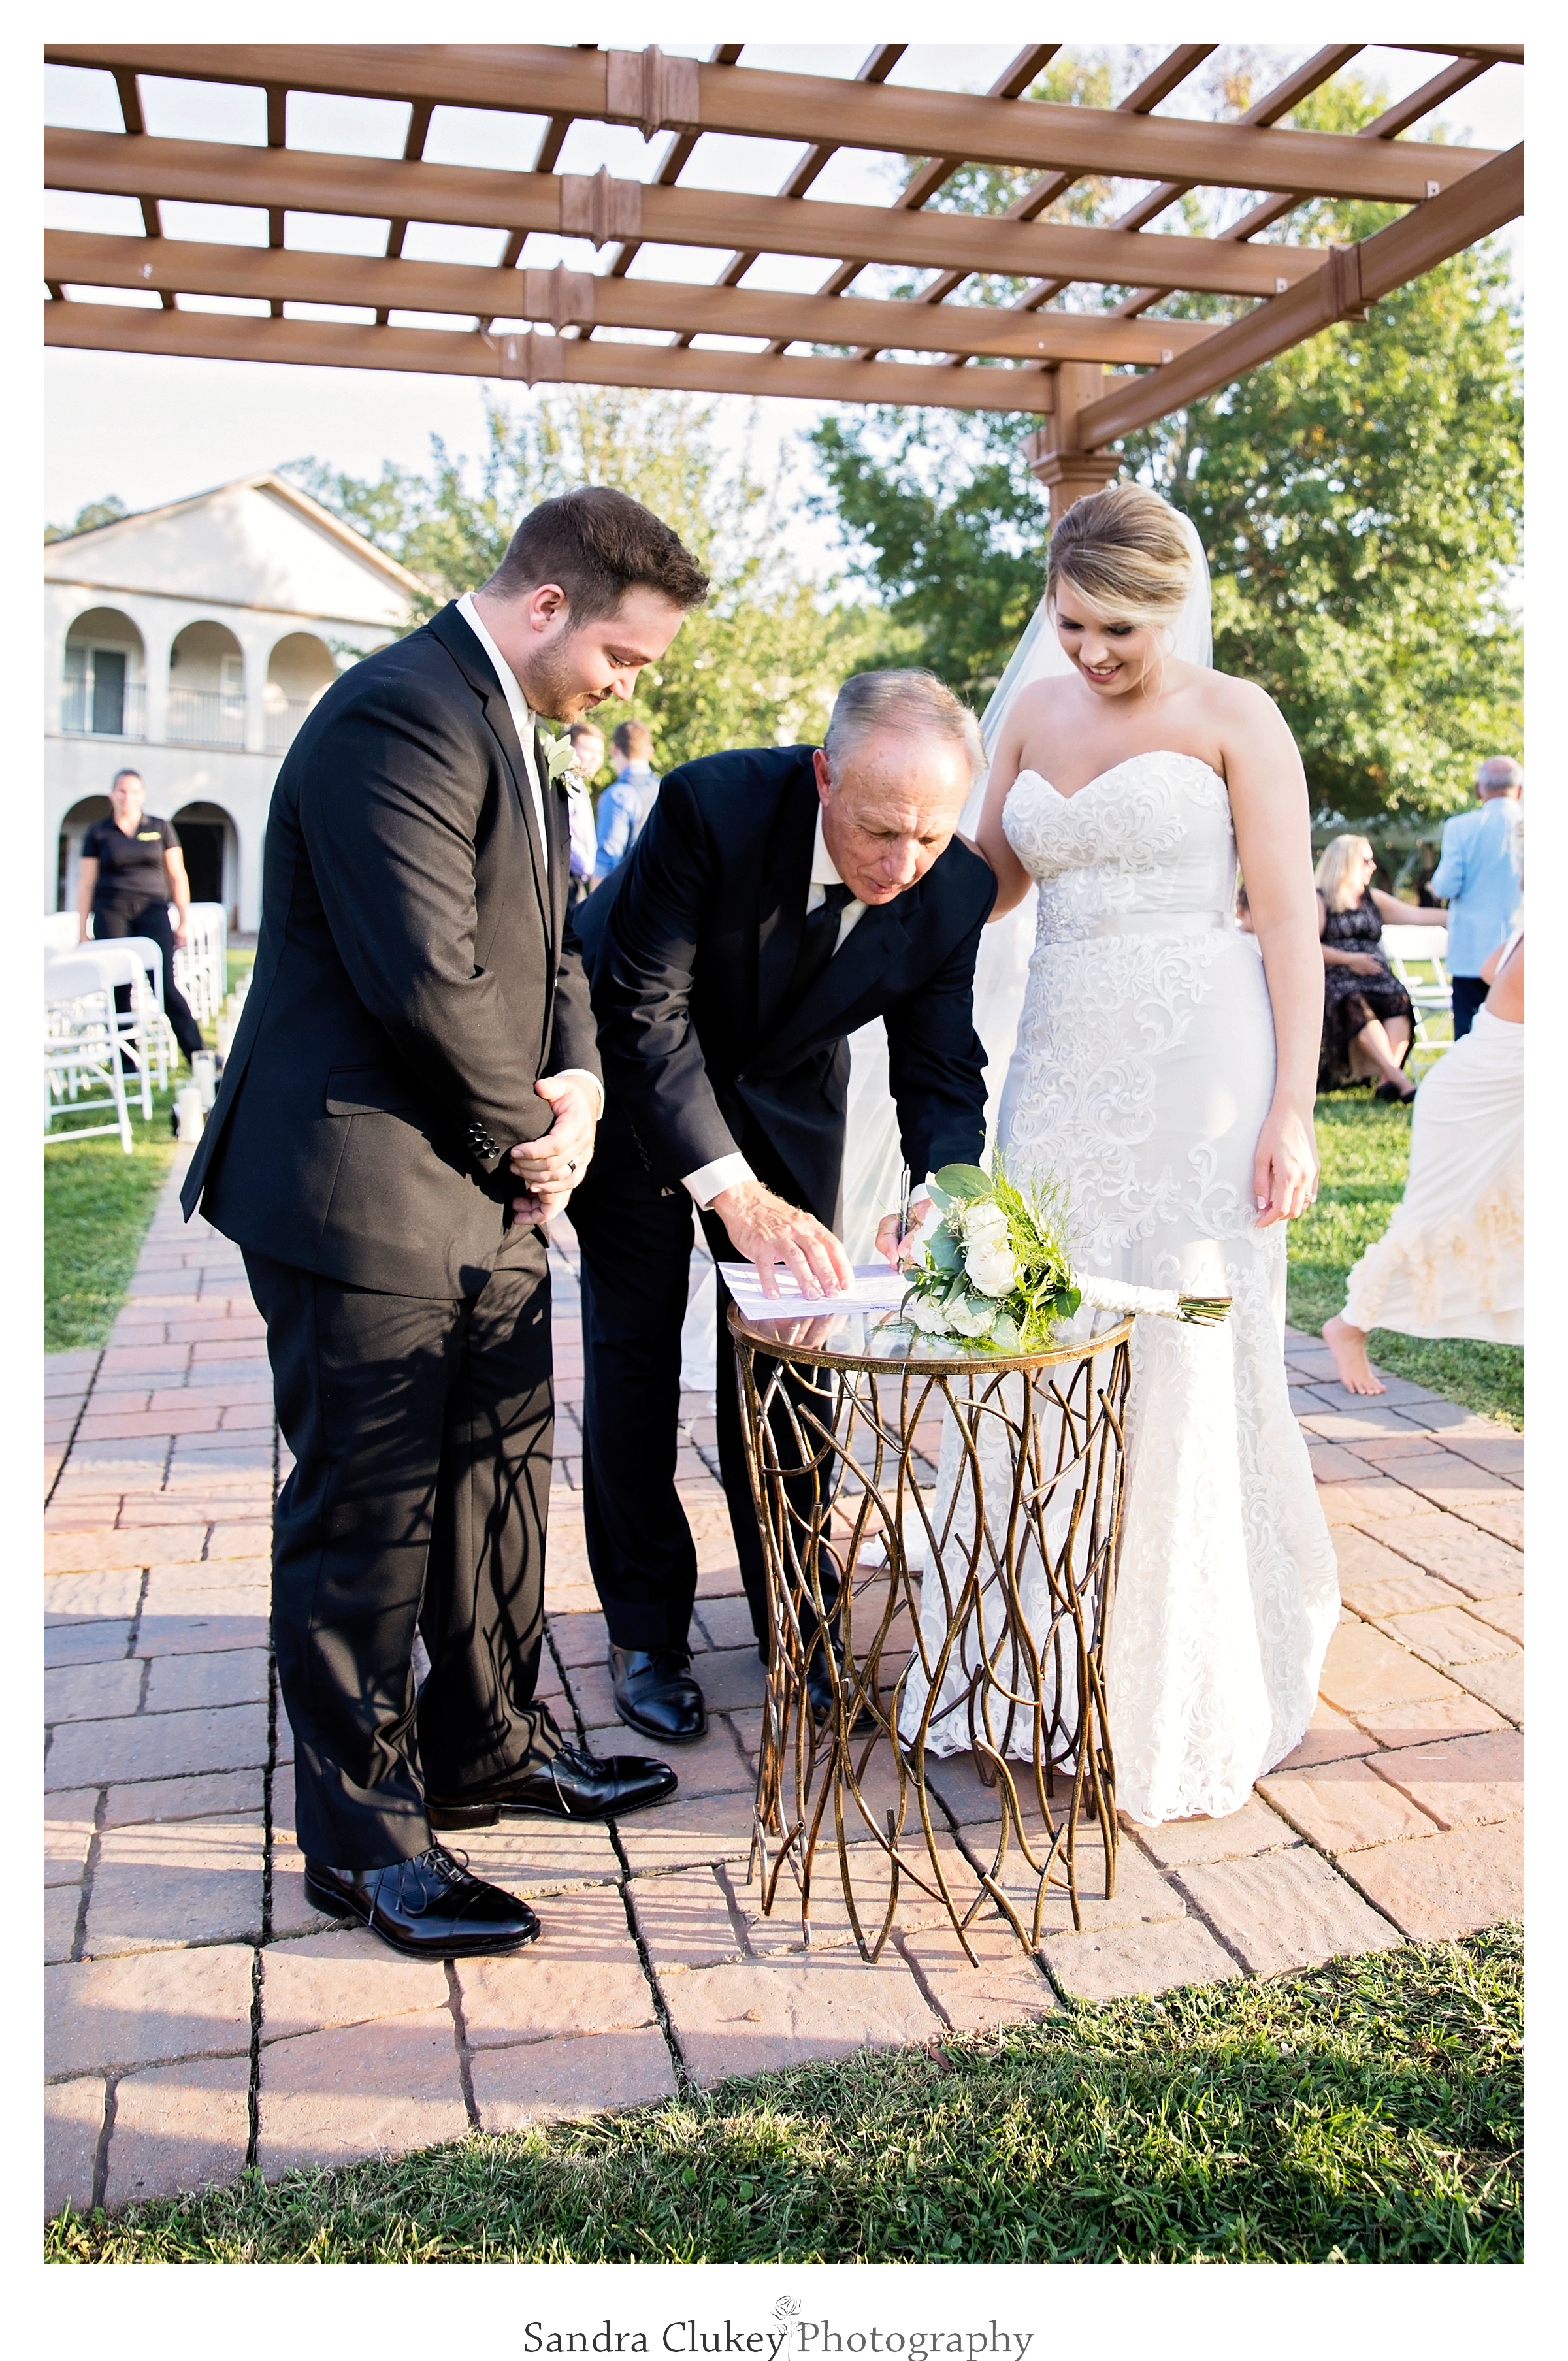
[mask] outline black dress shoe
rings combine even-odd
[[[313,1907],[332,1916],[356,1916],[395,1949],[422,1958],[466,1957],[510,1953],[535,1940],[541,1933],[540,1922],[525,1902],[473,1875],[463,1861],[438,1844],[411,1859],[370,1872],[341,1869],[305,1860],[304,1894]]]
[[[492,1825],[503,1812],[541,1815],[565,1820],[600,1820],[663,1801],[677,1790],[677,1774],[667,1764],[637,1757],[598,1758],[576,1746],[562,1746],[552,1759],[455,1798],[444,1799],[426,1795],[426,1809],[432,1827],[444,1828]]]
[[[609,1661],[617,1711],[622,1721],[645,1735],[665,1743],[685,1743],[702,1739],[707,1729],[703,1692],[690,1672],[691,1657],[686,1650],[670,1647],[641,1652],[611,1646]]]

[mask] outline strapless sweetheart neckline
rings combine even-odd
[[[1171,760],[1192,763],[1226,786],[1223,774],[1203,758],[1170,749],[1147,750],[1125,758],[1097,774],[1069,795],[1061,790],[1041,772],[1029,766],[1016,774],[1014,785],[1025,777],[1034,778],[1064,803],[1075,800],[1138,762],[1153,760]]]

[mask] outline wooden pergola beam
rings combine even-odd
[[[697,146],[698,135],[687,133],[674,139],[662,162],[656,179],[660,186],[674,186]],[[624,276],[639,250],[639,241],[628,241],[620,246],[609,267],[609,276]],[[718,44],[709,62],[729,64],[738,61],[744,44]],[[510,250],[505,258],[509,265],[518,260],[517,253]]]
[[[146,238],[55,233],[48,238],[46,341],[65,346],[323,365],[1054,416],[1054,432],[1035,439],[1055,510],[1115,465],[1105,446],[1244,374],[1497,228],[1522,208],[1522,148],[1501,156],[1395,136],[1489,65],[1523,57],[1517,45],[1405,44],[1449,60],[1437,77],[1357,135],[1277,129],[1281,115],[1354,50],[1322,49],[1233,124],[1161,116],[1151,110],[1211,53],[1212,44],[1178,45],[1117,110],[1064,106],[1024,96],[1055,44],[1023,49],[985,96],[911,88],[888,78],[905,45],[879,43],[853,79],[773,73],[740,64],[742,44],[721,44],[705,63],[648,47],[93,43],[51,45],[51,61],[108,71],[121,95],[124,134],[54,130],[46,135],[46,181],[51,188],[132,198],[141,206]],[[267,146],[160,139],[147,134],[137,77],[148,74],[259,88],[267,100]],[[401,102],[411,113],[400,160],[288,148],[286,106],[290,89]],[[526,173],[425,163],[423,147],[437,106],[529,114],[546,124],[535,167]],[[674,185],[707,133],[799,143],[807,152],[775,196]],[[1376,236],[1346,250],[1250,242],[1272,222],[1316,197],[1355,197],[1413,208]],[[674,132],[653,181],[555,171],[569,125],[583,119]],[[845,147],[929,157],[887,206],[822,203],[806,192],[830,155]],[[964,162],[1024,168],[1031,182],[1004,215],[926,210],[926,202]],[[1041,219],[1060,192],[1086,174],[1139,181],[1146,194],[1107,228]],[[1152,227],[1184,190],[1229,187],[1259,192],[1258,200],[1221,236],[1191,237]],[[164,208],[179,202],[253,210],[266,220],[265,244],[225,245],[164,237]],[[410,262],[401,249],[418,222],[498,232],[499,267]],[[287,245],[290,214],[340,215],[385,226],[371,258]],[[1262,300],[1229,326],[1136,317],[1165,291]],[[678,285],[631,275],[629,265],[648,243],[712,252],[718,283]],[[817,295],[739,285],[753,258],[806,253],[833,265]],[[611,247],[608,270],[517,269],[532,233]],[[869,263],[930,274],[917,300],[889,301],[843,292]],[[974,274],[1029,282],[1008,307],[941,301]],[[1103,310],[1044,308],[1073,284],[1133,291]],[[158,311],[71,295],[122,287],[159,300]],[[250,315],[179,308],[228,298],[256,307]],[[391,314],[472,324],[392,326]],[[284,318],[304,308],[336,308],[339,319]],[[957,366],[872,355],[948,355]],[[802,348],[860,347],[861,359]],[[712,350],[719,338],[764,349]]]
[[[804,196],[838,151],[832,143],[817,142],[810,146],[790,173],[779,193],[785,199]],[[881,85],[902,57],[908,45],[904,43],[879,43],[862,62],[854,79],[858,82]],[[728,287],[738,285],[760,257],[753,251],[743,250],[734,253],[718,277],[718,284]],[[690,338],[683,335],[678,341],[685,343]]]
[[[132,308],[82,302],[51,302],[45,305],[45,343],[79,349],[467,376],[536,383],[605,386],[937,407],[969,412],[1049,413],[1054,399],[1054,376],[1047,370],[1002,367],[957,372],[934,364],[860,364],[849,360],[742,354],[525,334],[510,335]]]
[[[992,85],[987,95],[994,99],[1017,100],[1059,50],[1061,43],[1033,44],[1021,50]],[[923,206],[960,166],[962,158],[935,158],[918,168],[893,203],[903,209]],[[823,292],[837,291],[824,288]]]
[[[659,51],[602,51],[516,45],[481,46],[50,43],[45,56],[52,62],[194,79],[638,124],[650,137],[659,128],[806,142],[1146,180],[1412,203],[1464,177],[1486,162],[1488,150],[1361,143],[1350,135],[1277,130],[845,81],[663,57]]]
[[[1075,440],[1085,452],[1102,447],[1221,388],[1336,322],[1364,315],[1366,306],[1515,219],[1524,209],[1523,144],[1499,155],[1464,181],[1354,247],[1333,250],[1321,272],[1223,329],[1201,349],[1117,388],[1079,412]]]
[[[1488,66],[1500,62],[1523,64],[1525,53],[1524,44],[1502,44],[1491,45],[1452,43],[1421,43],[1405,42],[1389,44],[1393,48],[1412,52],[1477,60]]]
[[[1201,291],[1268,296],[1318,269],[1325,249],[1291,246],[1249,248],[1223,240],[1005,220],[983,215],[866,206],[554,175],[70,130],[50,130],[45,141],[45,185],[55,189],[579,236],[593,233],[596,190],[607,214],[606,238],[776,252],[1035,279],[1051,276],[1089,283],[1134,286],[1148,280],[1152,252],[1173,282]]]
[[[1411,94],[1365,126],[1354,136],[1363,138],[1391,139],[1420,119],[1486,69],[1472,59],[1459,59]],[[1272,199],[1256,204],[1222,233],[1225,238],[1239,241],[1252,237],[1293,210],[1293,200]],[[1175,291],[1170,286],[1156,286],[1135,291],[1117,308],[1121,316],[1133,316]],[[1125,227],[1138,226],[1137,208],[1118,225]],[[1345,56],[1346,52],[1331,50],[1319,53],[1321,60]],[[1306,74],[1318,60],[1300,70]],[[1152,213],[1145,213],[1143,218],[1153,218]]]
[[[45,237],[45,275],[57,283],[349,306],[527,321],[554,327],[614,328],[852,345],[874,334],[885,349],[945,351],[957,345],[968,354],[1045,364],[1066,360],[1157,364],[1216,334],[1214,324],[1122,321],[1112,314],[1055,313],[1026,317],[981,304],[932,309],[890,299],[839,299],[554,270],[518,269],[80,233],[50,231]]]
[[[987,93],[991,98],[1019,99],[1062,45],[1055,43],[1029,45],[1017,53]],[[959,168],[962,159],[938,157],[919,166],[893,202],[894,209],[922,208]],[[823,297],[843,293],[859,275],[862,265],[853,258],[841,262],[817,291]],[[921,292],[918,300],[932,302],[962,283],[968,272],[948,272]]]
[[[1188,44],[1179,46],[1120,103],[1118,112],[1136,114],[1148,112],[1168,95],[1213,53],[1214,44]],[[1008,208],[1007,218],[1025,221],[1035,219],[1073,185],[1071,174],[1052,174],[1036,182]],[[941,302],[963,282],[960,274],[947,272],[921,291],[917,300],[929,303]],[[865,348],[858,357],[867,360],[876,357],[874,349]],[[1067,281],[1041,282],[1037,285],[1060,289]],[[949,357],[957,364],[965,357],[957,347]],[[1019,303],[1013,308],[1030,308]]]

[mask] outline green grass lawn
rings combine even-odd
[[[176,1149],[170,1122],[173,1091],[154,1096],[154,1116],[148,1125],[133,1110],[134,1153],[126,1158],[115,1135],[45,1147],[44,1153],[45,1295],[43,1347],[47,1352],[95,1347],[106,1343]]]
[[[120,1305],[175,1151],[170,1118],[174,1090],[156,1096],[152,1123],[144,1125],[133,1105],[134,1153],[126,1159],[114,1136],[47,1148],[44,1156],[45,1288],[45,1352],[91,1348],[104,1345]],[[227,984],[230,991],[255,961],[254,948],[245,947],[227,953]],[[215,1040],[215,1027],[203,1028],[210,1047]],[[182,1063],[175,1060],[179,1079],[189,1079]]]
[[[1376,1103],[1365,1093],[1337,1093],[1319,1097],[1315,1113],[1322,1173],[1317,1204],[1290,1232],[1288,1312],[1293,1325],[1319,1334],[1324,1321],[1343,1309],[1345,1275],[1363,1252],[1382,1235],[1405,1188],[1411,1117],[1407,1108]],[[1368,1345],[1374,1363],[1515,1427],[1523,1427],[1525,1356],[1519,1347],[1464,1339],[1427,1340],[1374,1329]]]
[[[1500,1928],[1453,1946],[1408,1947],[1278,1981],[1233,1982],[1099,2006],[1066,2006],[1041,2025],[782,2073],[598,2121],[484,2137],[333,2172],[295,2173],[270,2187],[254,2174],[223,2192],[52,2224],[47,2258],[63,2264],[955,2262],[1506,2263],[1521,2260],[1522,1948],[1517,1928]]]

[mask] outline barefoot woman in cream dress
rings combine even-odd
[[[1231,1320],[1213,1330],[1140,1316],[1134,1335],[1122,1554],[1107,1645],[1107,1704],[1121,1806],[1142,1823],[1239,1810],[1254,1781],[1296,1747],[1307,1727],[1339,1601],[1333,1554],[1288,1394],[1282,1356],[1286,1226],[1312,1202],[1318,1166],[1311,1122],[1323,994],[1304,775],[1289,729],[1262,689],[1171,654],[1171,623],[1190,605],[1202,556],[1190,525],[1153,492],[1121,485],[1079,502],[1052,532],[1044,626],[1067,661],[1013,693],[996,738],[976,840],[999,875],[998,918],[1039,884],[1036,941],[998,1125],[998,1151],[1015,1180],[1035,1172],[1066,1186],[1076,1260],[1084,1270],[1125,1282],[1234,1297]],[[931,1752],[969,1745],[969,1715],[960,1707],[932,1729]],[[1238,848],[1256,936],[1239,932],[1233,916]]]
[[[1322,1327],[1342,1382],[1354,1394],[1376,1396],[1387,1390],[1367,1358],[1367,1331],[1376,1327],[1422,1337],[1461,1337],[1522,1345],[1525,1333],[1524,1198],[1524,938],[1522,928],[1488,959],[1481,973],[1491,988],[1468,1033],[1442,1056],[1414,1093],[1408,1186],[1383,1237],[1366,1250],[1348,1275],[1345,1306]]]

